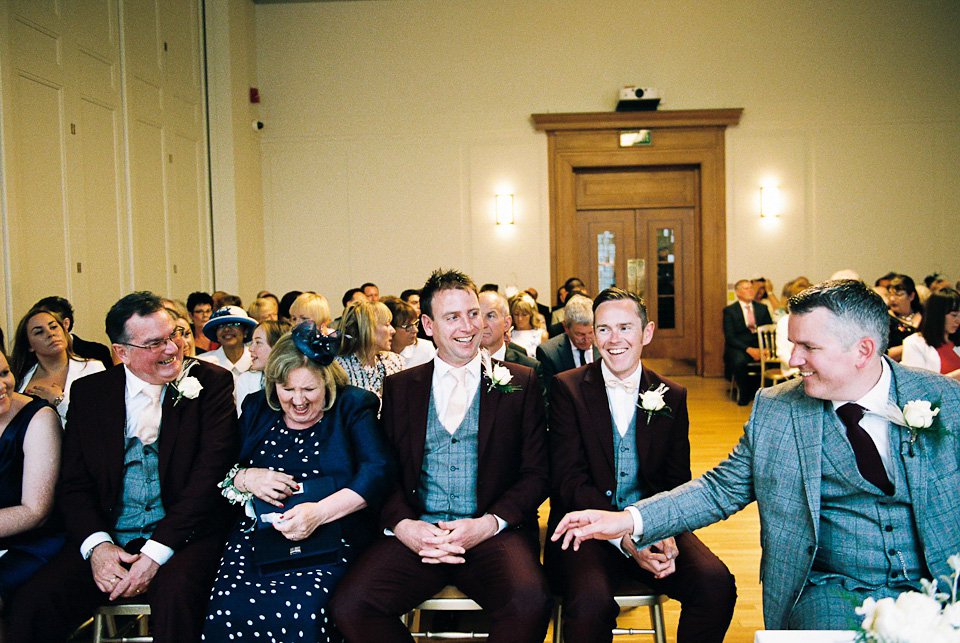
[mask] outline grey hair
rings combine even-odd
[[[836,331],[845,350],[850,348],[853,344],[864,336],[868,336],[875,341],[878,355],[885,354],[888,345],[889,335],[889,316],[886,305],[881,297],[861,281],[849,279],[827,281],[814,285],[789,299],[789,314],[804,315],[818,308],[824,308],[833,314],[836,319],[832,325],[832,330]]]
[[[574,324],[592,325],[594,320],[592,302],[590,298],[583,295],[573,295],[567,302],[564,308],[564,324],[567,326]]]

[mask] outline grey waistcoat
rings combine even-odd
[[[111,535],[116,543],[122,546],[139,537],[149,539],[156,525],[166,514],[162,504],[158,467],[159,463],[157,442],[145,446],[137,436],[125,438],[123,485],[115,524]]]
[[[620,510],[640,500],[646,495],[638,472],[640,464],[636,446],[637,414],[635,410],[628,429],[622,438],[614,425],[613,427],[614,457],[616,484],[615,506]]]
[[[480,396],[479,387],[461,423],[453,435],[446,430],[437,414],[434,398],[431,391],[428,411],[423,463],[420,478],[419,491],[424,504],[424,513],[419,519],[432,523],[473,517],[477,510],[476,490],[477,478],[479,408]]]

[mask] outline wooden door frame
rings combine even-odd
[[[547,132],[550,206],[550,251],[552,289],[556,290],[568,276],[577,274],[578,267],[571,261],[576,253],[576,235],[555,232],[576,230],[575,173],[582,168],[642,166],[684,166],[700,168],[698,245],[700,249],[695,265],[700,275],[699,333],[702,339],[697,360],[697,374],[717,377],[723,374],[722,308],[726,305],[725,174],[725,128],[739,122],[743,108],[727,109],[585,113],[552,113],[531,115],[536,129]],[[640,147],[620,148],[619,131],[649,129],[652,144]]]

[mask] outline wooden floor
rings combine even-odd
[[[752,643],[755,631],[763,627],[759,573],[760,550],[758,514],[755,503],[727,520],[697,531],[698,537],[725,562],[736,578],[738,598],[733,619],[725,639],[726,643]],[[750,407],[739,407],[726,396],[727,381],[717,378],[702,378],[694,376],[673,376],[674,380],[688,388],[688,407],[690,418],[691,463],[692,473],[695,478],[725,458],[740,438],[743,424],[748,419]],[[668,601],[664,607],[668,642],[675,643],[679,604],[675,601]],[[622,615],[619,622],[622,627],[648,627],[647,608],[639,608],[635,614]],[[653,640],[651,636],[622,636],[614,639],[616,643]],[[541,515],[545,521],[546,512],[541,509]]]

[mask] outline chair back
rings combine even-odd
[[[767,324],[758,327],[757,331],[760,351],[761,386],[765,386],[768,380],[774,384],[789,378],[782,371],[780,361],[777,353],[776,338],[777,324]]]

